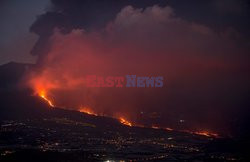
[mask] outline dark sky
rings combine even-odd
[[[0,40],[0,64],[6,63],[10,61],[23,62],[33,62],[36,60],[30,55],[30,51],[38,38],[35,34],[30,34],[29,29],[32,24],[36,19],[36,16],[41,14],[45,12],[46,7],[49,6],[49,0],[27,0],[23,1],[15,0],[0,0],[0,31],[1,35]]]

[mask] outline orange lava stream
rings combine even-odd
[[[47,102],[51,107],[55,107],[51,100],[50,101],[46,95],[45,91],[41,91],[40,93],[39,91],[39,96]]]
[[[189,133],[192,134],[203,136],[210,137],[218,138],[219,136],[218,134],[209,132],[210,131],[197,131],[181,130],[176,130],[176,131]],[[127,120],[123,117],[118,117],[120,118],[117,118],[121,124],[131,127],[133,126],[136,127],[146,127],[142,125],[135,125],[131,123],[131,122]],[[89,108],[87,107],[83,107],[81,106],[79,110],[79,111],[90,115],[98,116],[102,116],[104,115],[99,115]],[[55,106],[52,102],[46,95],[45,91],[40,91],[39,94],[39,96],[47,102],[51,107],[55,107]],[[167,127],[167,128],[156,126],[155,127],[154,125],[150,127],[153,129],[160,129],[170,131],[174,131],[174,129],[170,128]]]
[[[218,134],[207,131],[196,131],[182,130],[175,130],[176,131],[190,133],[188,134],[193,134],[203,136],[210,137],[219,138],[220,136]],[[153,129],[161,129],[170,131],[174,131],[174,130],[174,129],[170,128],[167,127],[167,128],[156,126],[154,126],[154,125],[150,127]]]
[[[185,132],[191,134],[193,134],[203,136],[210,137],[219,138],[220,137],[219,134],[210,132],[208,131],[195,131],[183,130],[180,132]]]
[[[207,131],[197,131],[181,130],[175,130],[171,128],[167,127],[161,127],[153,125],[153,126],[150,127],[150,128],[155,129],[160,129],[169,131],[173,131],[186,132],[186,133],[198,135],[203,136],[217,138],[220,136],[218,134]],[[133,123],[127,120],[123,117],[118,117],[120,118],[115,118],[118,119],[121,124],[132,127],[140,127],[147,128],[149,127],[146,127],[142,125],[131,124]],[[84,107],[82,107],[78,110],[81,112],[82,112],[92,115],[98,116],[102,116],[104,115],[99,115],[95,113],[90,108]]]
[[[79,111],[90,115],[99,116],[95,113],[93,113],[95,112],[90,109],[91,108],[85,107],[80,107]]]
[[[120,123],[131,127],[133,126],[132,123],[121,117],[119,119]]]
[[[205,131],[200,131],[202,132],[194,132],[194,134],[201,135],[209,137],[219,137],[219,135],[218,134]]]

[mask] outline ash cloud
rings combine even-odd
[[[161,5],[166,5],[167,2],[164,0],[141,0],[139,1],[131,0],[74,0],[70,1],[66,0],[51,0],[51,5],[50,9],[46,14],[40,15],[30,28],[30,31],[40,36],[40,39],[36,43],[34,47],[31,52],[32,55],[39,55],[38,63],[42,61],[44,57],[48,52],[50,48],[49,39],[53,32],[55,27],[62,29],[63,33],[68,33],[75,29],[84,29],[88,31],[98,28],[104,27],[108,21],[110,21],[115,18],[116,14],[124,7],[128,5],[132,5],[136,7],[144,8],[156,4]]]
[[[173,8],[169,6],[153,5],[154,2],[142,6],[136,3],[132,6],[117,1],[118,7],[108,13],[109,5],[105,4],[103,8],[93,13],[86,9],[86,13],[82,15],[80,13],[71,11],[75,6],[66,1],[62,3],[58,1],[53,1],[55,13],[48,13],[40,17],[31,29],[42,36],[33,51],[40,56],[39,66],[40,70],[31,74],[30,85],[35,89],[39,87],[46,88],[57,105],[73,108],[78,108],[82,105],[91,107],[96,112],[113,116],[125,116],[132,121],[138,124],[151,125],[158,125],[166,127],[173,127],[183,129],[205,129],[229,133],[231,129],[231,123],[239,119],[249,105],[247,98],[249,89],[249,65],[248,46],[235,38],[240,38],[242,34],[231,28],[216,33],[211,27],[198,23],[186,20],[176,15]],[[124,88],[98,89],[84,87],[84,77],[88,74],[107,76],[112,75],[123,76],[129,74],[135,74],[139,76],[164,76],[164,87],[159,89],[128,89]],[[99,15],[100,22],[94,22],[94,15]],[[86,7],[93,4],[88,1],[83,1]],[[47,51],[40,51],[44,46]],[[37,24],[45,22],[45,26]],[[108,1],[112,4],[117,4],[113,1]],[[181,124],[179,120],[186,120]],[[97,4],[102,4],[99,0]],[[107,15],[100,14],[107,13]]]

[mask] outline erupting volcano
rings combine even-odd
[[[161,0],[72,0],[14,1],[0,0],[0,30],[2,34],[0,40],[0,161],[11,161],[16,158],[21,161],[37,160],[46,161],[72,161],[196,161],[248,161],[248,152],[250,131],[249,102],[250,81],[249,72],[250,12],[248,0],[179,1]]]
[[[234,120],[235,108],[243,101],[247,103],[246,97],[239,98],[236,94],[241,94],[245,97],[246,91],[244,86],[238,88],[238,85],[247,85],[249,79],[244,79],[248,73],[247,48],[236,41],[236,32],[225,30],[218,33],[209,26],[203,23],[188,21],[177,15],[172,7],[167,5],[160,6],[153,4],[142,9],[132,6],[121,6],[109,20],[103,21],[101,25],[93,29],[80,23],[68,21],[67,15],[71,15],[74,9],[58,11],[54,15],[46,14],[41,16],[31,27],[31,31],[39,35],[39,40],[32,51],[33,54],[39,56],[35,67],[27,72],[25,78],[26,85],[42,98],[52,107],[63,107],[64,109],[77,110],[88,114],[112,117],[129,126],[138,125],[149,127],[156,125],[160,128],[170,128],[180,130],[188,130],[195,132],[201,130],[210,130],[219,134],[227,135],[231,133],[230,123]],[[94,87],[88,87],[86,76],[97,76]],[[53,19],[53,23],[46,29],[41,24],[50,24]],[[127,75],[131,76],[129,80],[124,80]],[[202,136],[210,134],[201,131]],[[119,76],[120,80],[115,78],[111,76]],[[161,81],[160,87],[156,82]],[[134,75],[136,80],[132,81]],[[122,86],[127,84],[132,86]],[[83,21],[71,19],[75,21]]]
[[[122,124],[131,127],[137,127],[146,128],[159,129],[169,131],[174,131],[185,132],[187,133],[199,135],[209,137],[217,138],[221,137],[216,133],[214,133],[207,131],[200,131],[182,130],[175,130],[171,128],[167,128],[156,126],[152,125],[154,126],[149,127],[141,125],[132,124],[131,122],[127,120],[123,117],[118,117],[118,118],[110,116],[111,118],[115,118]],[[79,112],[80,112],[95,116],[106,116],[104,115],[99,115],[96,113],[90,108],[85,106],[81,106],[79,110]],[[56,106],[46,97],[46,95],[45,91],[41,91],[39,94],[40,97],[47,102],[49,106],[54,107]]]
[[[46,93],[43,89],[40,93],[39,91],[39,96],[47,102],[51,107],[55,107],[51,100],[47,98],[49,97],[46,96]]]

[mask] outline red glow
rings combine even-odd
[[[184,132],[197,135],[209,137],[218,138],[220,137],[219,134],[208,131],[194,131],[184,130],[181,132]]]
[[[40,97],[46,101],[51,107],[55,107],[51,100],[49,99],[48,98],[45,91],[43,90],[38,93]]]
[[[209,137],[219,137],[219,135],[215,133],[213,133],[206,131],[202,131],[198,132],[194,132],[194,134],[201,135]]]
[[[133,126],[132,123],[122,117],[119,118],[120,122],[121,123],[125,125],[130,126],[130,127]]]
[[[55,89],[65,88],[65,85],[57,84],[56,84],[49,79],[50,75],[47,76],[48,73],[44,72],[43,75],[34,77],[30,81],[30,83],[34,90],[34,93],[39,96],[44,100],[47,102],[50,107],[55,107],[55,106],[48,94],[51,91]],[[200,131],[180,130],[175,130],[171,128],[167,128],[154,125],[150,127],[154,129],[160,129],[168,131],[177,131],[184,132],[197,135],[215,138],[219,137],[219,135],[215,133],[213,133],[209,131]],[[141,127],[148,128],[145,126],[136,124],[132,124],[132,122],[127,120],[125,117],[115,117],[111,115],[110,117],[118,119],[121,124],[132,127],[133,126],[137,127]],[[90,107],[83,106],[78,109],[79,111],[90,115],[99,116],[104,116],[99,114],[98,114],[91,109]],[[71,87],[72,87],[73,84],[73,87],[79,83],[71,80],[67,80],[70,81],[68,86]]]
[[[87,107],[80,107],[79,111],[90,115],[99,116],[95,113],[94,112],[94,111]]]

